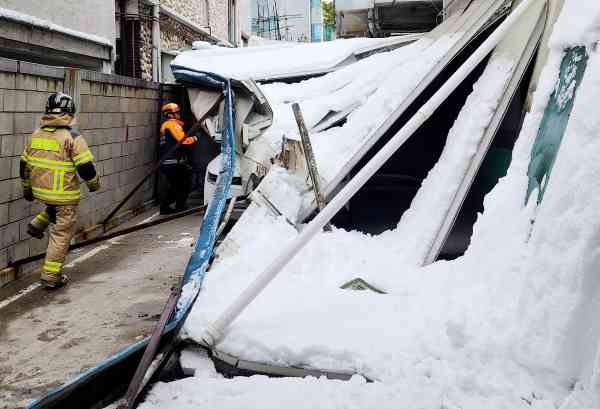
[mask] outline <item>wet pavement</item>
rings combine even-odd
[[[0,409],[22,408],[28,400],[39,397],[51,388],[68,380],[132,342],[149,334],[158,318],[169,295],[170,288],[177,283],[185,267],[201,222],[201,214],[195,214],[183,218],[113,239],[71,254],[67,260],[66,273],[72,281],[64,288],[52,292],[42,289],[37,283],[39,273],[28,276],[0,289]],[[153,211],[137,218],[126,225],[146,221],[157,214]]]

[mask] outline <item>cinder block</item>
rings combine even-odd
[[[8,181],[12,182],[11,192],[10,196],[10,200],[17,200],[23,197],[22,185],[21,180],[17,178],[18,179],[11,179]]]
[[[29,112],[43,112],[45,105],[47,97],[47,93],[43,92],[31,91],[26,91],[26,110]]]
[[[127,129],[123,127],[118,127],[120,128],[115,128],[111,129],[111,134],[112,136],[110,142],[115,143],[121,143],[125,141],[127,136],[126,135]]]
[[[5,267],[8,265],[8,249],[3,249],[1,250],[0,251],[0,267],[4,268]]]
[[[80,94],[83,95],[89,95],[90,93],[90,82],[85,80],[82,80],[80,86]]]
[[[4,96],[4,102],[3,106],[5,111],[10,112],[22,112],[26,111],[26,92],[21,90],[6,90]]]
[[[12,157],[0,157],[0,180],[11,179],[12,169]]]
[[[19,178],[20,176],[20,162],[21,160],[19,156],[15,156],[17,157],[8,158],[6,159],[11,159],[11,178]]]
[[[30,254],[30,246],[31,240],[27,240],[25,241],[21,241],[17,243],[17,244],[13,246],[13,255],[14,259],[12,260],[19,260],[28,257]]]
[[[32,75],[22,74],[16,74],[16,89],[25,90],[36,90],[37,86],[37,77]]]
[[[28,141],[30,137],[30,134],[22,134],[20,135],[14,135],[13,138],[14,139],[13,156],[21,156]]]
[[[0,228],[0,247],[6,247],[11,246],[19,241],[19,223],[11,223]]]
[[[0,180],[0,203],[5,203],[9,202],[12,196],[12,180],[8,179],[6,180]]]
[[[0,113],[0,134],[4,134],[4,135],[13,133],[14,129],[14,114],[10,113]]]
[[[90,121],[90,117],[94,114],[86,113],[81,113],[77,115],[76,119],[79,126],[80,131],[91,129],[90,125],[89,127]]]
[[[48,86],[47,91],[49,92],[53,92],[62,91],[64,86],[64,81],[53,79],[49,80],[48,81]]]
[[[3,203],[5,204],[0,204],[0,226],[4,225],[8,223],[8,212],[9,204],[7,203]]]
[[[124,118],[123,114],[119,113],[112,113],[111,116],[111,127],[114,128],[119,128],[123,127],[124,123]]]
[[[37,78],[37,91],[47,92],[48,91],[49,83],[50,81],[46,78],[42,77],[38,77],[40,78]]]
[[[103,166],[103,174],[106,175],[114,173],[114,163],[112,159],[108,159],[108,160],[102,162]]]
[[[100,161],[103,161],[110,158],[112,153],[112,145],[110,144],[106,144],[104,145],[100,145],[99,148],[99,154],[97,159]]]
[[[18,221],[29,217],[31,213],[31,204],[23,199],[21,199],[9,203],[9,221],[10,223]]]
[[[0,88],[9,89],[14,89],[16,85],[16,73],[0,72]]]
[[[121,156],[122,151],[122,147],[121,143],[111,143],[112,151],[111,157],[114,158]]]
[[[19,133],[30,133],[34,131],[38,124],[38,117],[39,115],[31,113],[14,113],[14,132]]]
[[[81,107],[81,111],[79,112],[97,112],[95,104],[95,98],[97,97],[90,95],[81,95],[80,102]]]
[[[22,241],[28,239],[32,237],[27,233],[28,222],[34,217],[29,216],[31,217],[22,220],[18,222],[19,226],[19,239]]]

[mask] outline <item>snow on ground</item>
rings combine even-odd
[[[600,407],[600,210],[600,138],[600,118],[597,114],[597,100],[600,93],[600,53],[589,46],[590,60],[542,203],[538,208],[533,201],[524,205],[531,148],[548,99],[558,76],[562,49],[567,44],[587,44],[600,39],[600,3],[567,0],[551,41],[551,51],[513,155],[509,171],[484,201],[485,211],[476,222],[471,245],[464,256],[452,262],[438,262],[421,269],[404,262],[392,238],[403,240],[395,231],[376,237],[337,229],[318,235],[228,329],[218,349],[243,359],[281,365],[296,365],[336,371],[351,370],[377,382],[367,383],[358,375],[350,383],[320,379],[270,379],[259,377],[226,380],[204,375],[168,384],[158,384],[141,408],[190,408],[202,405],[217,408],[321,407],[326,408],[532,408],[592,409]],[[205,282],[205,287],[185,327],[189,336],[195,339],[237,294],[274,258],[281,243],[291,240],[297,233],[283,218],[271,216],[264,208],[252,204],[246,225],[236,225]],[[358,276],[386,291],[386,295],[339,290],[341,283]],[[452,161],[456,147],[447,144],[447,160]],[[572,11],[583,5],[584,14]]]

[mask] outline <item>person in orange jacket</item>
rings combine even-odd
[[[174,103],[168,103],[162,107],[161,111],[164,118],[160,131],[160,155],[162,163],[160,168],[166,179],[168,184],[166,191],[162,196],[160,207],[160,214],[169,214],[184,210],[191,187],[191,173],[190,158],[191,152],[190,148],[197,140],[196,136],[187,137],[183,127],[184,123],[180,117],[180,109],[178,105]],[[173,148],[182,141],[181,146],[174,151]],[[175,201],[175,210],[170,206]]]

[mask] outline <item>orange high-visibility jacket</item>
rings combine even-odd
[[[178,152],[173,152],[166,157],[165,157],[173,146],[177,145],[177,143],[183,140],[182,145],[191,145],[195,143],[195,139],[190,137],[185,140],[186,134],[183,128],[184,122],[177,119],[168,119],[162,123],[160,131],[160,147],[161,159],[164,159],[162,164],[167,164],[178,163],[186,160],[186,150],[180,148]]]
[[[80,200],[80,184],[77,172],[89,185],[98,181],[93,156],[84,138],[77,132],[71,128],[73,124],[73,117],[65,114],[61,115],[51,114],[42,117],[41,122],[42,126],[31,135],[24,149],[21,159],[21,176],[24,186],[31,186],[34,198],[48,204],[58,205],[77,204]]]

